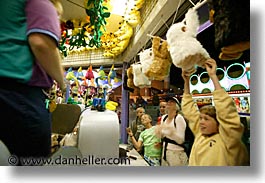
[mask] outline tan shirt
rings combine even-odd
[[[195,138],[190,157],[189,162],[189,166],[236,166],[249,165],[249,156],[246,148],[241,139],[244,129],[242,125],[235,105],[232,98],[222,89],[213,91],[213,98],[217,113],[217,119],[220,124],[219,127],[219,133],[211,136],[210,137],[202,135],[199,128],[199,117],[200,113],[198,109],[197,104],[192,100],[192,95],[188,94],[183,94],[182,105],[182,111],[184,115],[189,121],[189,125],[195,136]]]

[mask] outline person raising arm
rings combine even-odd
[[[189,166],[238,166],[249,165],[249,156],[246,148],[241,139],[243,132],[243,127],[240,121],[240,118],[233,100],[221,86],[218,79],[216,72],[217,65],[215,60],[211,59],[208,59],[205,64],[207,72],[214,85],[213,98],[215,106],[209,105],[204,106],[199,109],[195,102],[193,101],[189,85],[190,75],[183,70],[182,72],[182,76],[184,80],[184,92],[182,102],[182,111],[189,122],[188,124],[195,137],[189,161]]]

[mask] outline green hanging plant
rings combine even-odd
[[[68,53],[67,52],[68,50],[72,50],[75,48],[86,47],[87,45],[90,47],[94,47],[94,46],[98,48],[101,47],[101,37],[103,34],[102,29],[102,27],[104,31],[106,31],[105,27],[106,23],[106,18],[110,17],[110,12],[104,12],[109,9],[105,6],[103,6],[103,1],[105,0],[88,0],[87,4],[86,13],[90,18],[90,22],[83,25],[82,27],[77,34],[73,35],[69,35],[67,30],[69,27],[64,29],[67,33],[63,35],[62,36],[59,47],[60,52],[62,53],[64,57],[66,57]],[[86,26],[93,27],[93,29],[88,38],[87,33],[87,31]],[[66,44],[68,44],[69,48],[66,47]],[[69,28],[74,30],[74,27]],[[85,41],[89,39],[89,42]]]
[[[89,6],[89,9],[86,9],[86,14],[90,17],[90,21],[91,25],[94,25],[94,29],[92,33],[92,37],[90,41],[89,42],[89,46],[91,47],[96,46],[97,48],[101,47],[101,37],[103,34],[102,30],[101,32],[101,27],[105,30],[106,21],[105,19],[109,17],[110,17],[110,12],[106,12],[104,11],[109,9],[105,6],[103,6],[103,1],[105,0],[88,0],[87,5],[88,8]]]
[[[86,39],[85,39],[87,36],[85,34],[86,31],[84,27],[82,28],[81,28],[77,34],[71,37],[71,39],[69,41],[69,46],[70,44],[69,50],[73,50],[75,46],[76,47],[78,48],[82,47],[86,47],[87,43],[86,44]]]

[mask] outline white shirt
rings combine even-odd
[[[178,114],[175,120],[176,124],[176,128],[175,129],[174,122],[174,117],[169,123],[168,121],[168,117],[164,122],[163,118],[164,119],[166,115],[164,115],[162,116],[162,120],[161,122],[162,128],[161,132],[163,137],[166,137],[177,142],[177,143],[181,144],[184,142],[185,136],[186,123],[182,115],[180,114]],[[180,146],[174,144],[168,143],[167,149],[174,150],[183,150],[184,148]]]

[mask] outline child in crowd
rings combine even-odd
[[[136,119],[131,122],[130,126],[129,126],[132,131],[133,134],[136,140],[138,140],[140,134],[145,128],[145,127],[141,122],[141,116],[145,113],[145,109],[142,107],[138,107],[136,110]],[[131,150],[133,148],[133,144],[130,138],[128,138],[128,143],[127,150]],[[143,151],[138,152],[143,155]]]
[[[141,132],[139,137],[138,142],[135,138],[131,129],[129,128],[126,129],[129,136],[134,146],[139,152],[143,145],[144,147],[144,159],[152,166],[160,166],[161,154],[162,152],[161,139],[156,137],[155,132],[154,134],[155,126],[152,126],[152,117],[148,114],[143,114],[141,117],[141,121],[144,126],[145,126],[145,130]]]
[[[182,102],[182,111],[189,122],[189,126],[195,136],[195,138],[189,161],[189,166],[240,166],[249,165],[249,156],[246,148],[241,139],[244,129],[240,121],[236,106],[233,100],[221,86],[216,73],[217,66],[215,60],[209,58],[206,62],[205,66],[209,76],[212,81],[215,88],[213,92],[213,98],[215,106],[208,105],[200,108],[195,104],[190,93],[190,87],[189,85],[190,75],[183,71],[182,72],[182,76],[184,80],[184,92]]]

